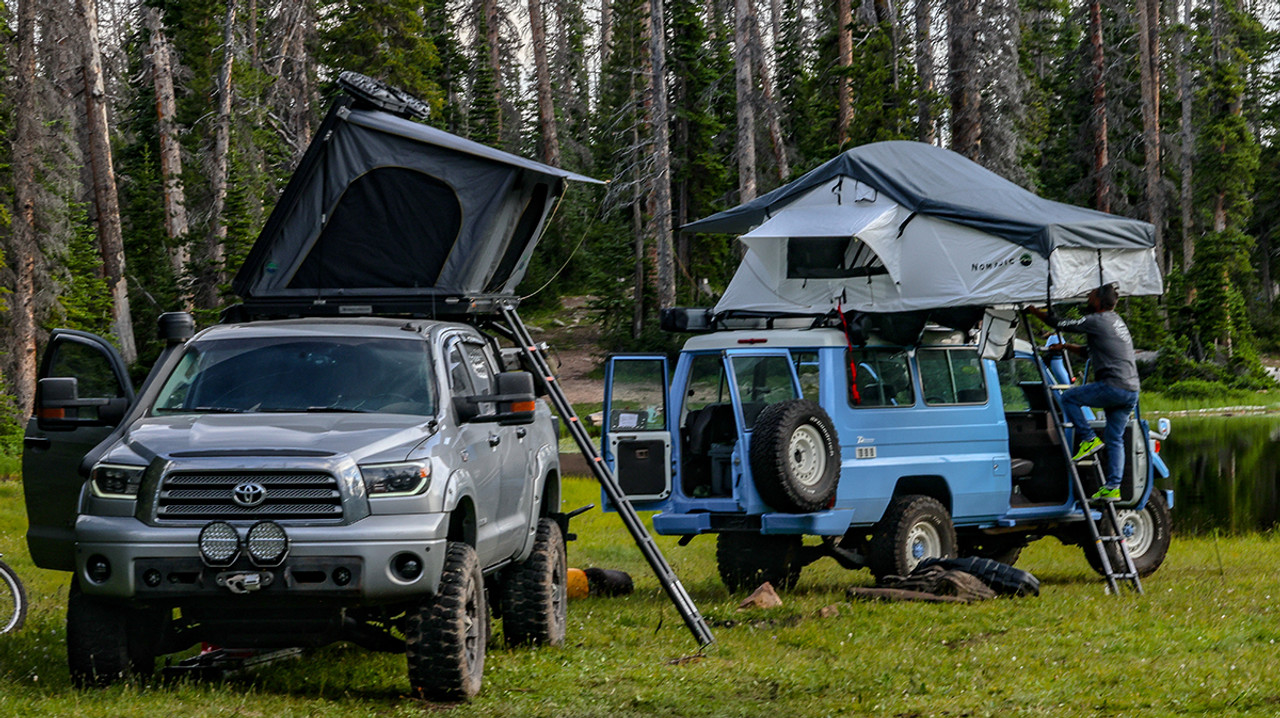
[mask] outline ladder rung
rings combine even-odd
[[[1122,536],[1108,535],[1103,536],[1099,536],[1099,541],[1112,542],[1118,542],[1122,541],[1126,538]]]

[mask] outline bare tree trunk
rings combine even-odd
[[[1186,58],[1191,49],[1187,29],[1193,7],[1193,0],[1185,0],[1180,33],[1180,50],[1177,56],[1177,67],[1180,107],[1181,112],[1180,127],[1181,142],[1180,171],[1181,179],[1180,190],[1182,269],[1184,276],[1188,276],[1194,264],[1193,203],[1193,159],[1194,155],[1193,98],[1191,87],[1191,78]],[[1187,302],[1193,297],[1188,286]]]
[[[754,88],[750,46],[751,26],[755,20],[752,0],[736,0],[735,35],[735,77],[737,116],[736,150],[739,174],[739,202],[748,202],[756,197],[755,118],[753,98]]]
[[[128,363],[137,361],[125,272],[125,258],[119,206],[111,150],[96,7],[94,0],[77,0],[76,10],[82,33],[82,74],[85,96],[87,151],[92,176],[96,220],[100,250],[103,258],[103,274],[113,300],[112,323],[122,358]]]
[[[1154,227],[1156,258],[1167,274],[1168,265],[1163,238],[1163,199],[1160,187],[1161,181],[1161,142],[1159,122],[1160,92],[1159,42],[1161,13],[1159,0],[1136,0],[1139,38],[1141,101],[1143,124],[1145,191],[1148,219]]]
[[[665,69],[665,21],[663,0],[650,0],[650,38],[651,61],[650,84],[651,110],[650,114],[653,139],[654,169],[650,212],[657,254],[656,271],[659,308],[674,307],[676,294],[672,232],[671,169],[668,106]]]
[[[772,75],[765,59],[763,44],[758,23],[753,23],[751,29],[751,48],[755,71],[759,75],[763,96],[763,107],[779,181],[784,182],[790,173],[785,140],[782,133],[780,111],[776,101]],[[778,0],[771,0],[776,5]]]
[[[934,62],[931,27],[931,10],[932,0],[916,0],[915,9],[915,32],[914,36],[916,55],[916,67],[919,85],[918,104],[918,140],[931,144],[936,141],[936,126],[933,114],[933,95],[935,91]]]
[[[1110,212],[1110,179],[1106,101],[1105,64],[1100,0],[1090,0],[1090,40],[1092,52],[1092,108],[1094,136],[1095,209],[1106,212]]]
[[[223,55],[218,77],[218,105],[210,181],[213,192],[210,227],[205,249],[205,260],[209,267],[198,291],[198,300],[201,307],[208,308],[216,307],[219,301],[218,286],[224,282],[224,246],[227,234],[227,228],[224,220],[226,198],[228,187],[231,112],[233,99],[232,72],[234,60],[234,34],[237,5],[237,0],[227,0],[223,40]]]
[[[552,166],[559,167],[561,163],[560,150],[552,91],[552,80],[547,58],[545,24],[542,11],[542,0],[529,0],[528,5],[531,30],[532,50],[535,66],[542,160]]]
[[[35,172],[37,145],[39,141],[40,119],[37,114],[36,35],[36,9],[33,0],[18,2],[18,31],[17,44],[15,133],[12,151],[15,211],[9,235],[8,258],[14,269],[14,284],[9,301],[9,317],[13,333],[11,386],[17,407],[24,417],[31,415],[37,374],[37,358],[35,308],[35,264],[39,249],[36,233],[35,212],[37,190]]]
[[[981,156],[982,127],[981,122],[981,98],[975,69],[978,65],[975,36],[977,32],[978,0],[948,0],[949,90],[951,101],[951,145],[953,150],[975,161]]]
[[[494,135],[501,141],[504,126],[503,95],[503,79],[501,57],[501,46],[500,8],[497,0],[483,0],[482,4],[485,20],[489,55],[488,59],[491,72],[494,79],[494,103],[498,110],[496,114],[497,124]]]
[[[149,7],[144,10],[146,24],[150,34],[151,69],[156,98],[156,106],[159,141],[159,156],[163,190],[166,235],[170,241],[169,259],[175,277],[182,279],[189,257],[186,240],[189,227],[185,199],[181,150],[175,125],[176,105],[171,48],[163,29],[160,8]]]
[[[837,90],[837,142],[842,149],[849,139],[848,133],[852,118],[852,90],[849,78],[846,73],[852,65],[852,38],[851,33],[852,15],[851,0],[835,0],[836,7],[838,71]]]
[[[601,74],[603,75],[603,69],[606,62],[608,61],[611,50],[612,40],[612,5],[611,0],[601,0],[601,11],[600,19],[601,33],[600,58]]]

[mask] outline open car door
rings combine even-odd
[[[27,536],[30,552],[36,565],[49,569],[74,571],[75,527],[80,492],[86,478],[78,472],[83,457],[114,430],[135,400],[134,392],[124,363],[116,350],[103,338],[81,331],[61,329],[53,331],[44,353],[38,377],[34,416],[30,419],[24,439],[23,482],[29,525]]]
[[[624,493],[634,502],[666,499],[670,495],[672,486],[671,433],[667,417],[668,378],[666,357],[661,355],[610,356],[607,364],[602,445],[604,456],[611,466]]]

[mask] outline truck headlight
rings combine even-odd
[[[95,465],[91,471],[91,488],[95,496],[106,498],[134,498],[138,493],[145,467],[108,464],[104,463]]]
[[[382,464],[364,465],[359,467],[370,496],[405,496],[421,493],[429,485],[430,473],[430,464],[423,462],[402,462]]]

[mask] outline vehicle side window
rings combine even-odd
[[[54,354],[49,363],[46,377],[72,377],[78,379],[78,395],[80,399],[97,398],[112,398],[123,397],[127,395],[117,378],[107,356],[92,346],[75,341],[55,342]]]
[[[460,342],[455,341],[450,344],[446,353],[446,360],[449,376],[450,393],[456,397],[477,395],[470,372],[467,367],[468,361],[464,356]]]
[[[848,351],[846,376],[857,389],[856,395],[851,391],[848,398],[850,405],[856,408],[898,407],[912,406],[915,402],[914,391],[911,379],[908,356],[906,350],[891,348],[868,348]]]
[[[482,344],[468,343],[462,345],[467,356],[470,370],[474,381],[477,394],[493,394],[493,378],[494,370],[492,361]]]
[[[819,371],[818,354],[814,351],[793,351],[792,355],[803,398],[817,402],[819,398]]]
[[[974,348],[950,348],[946,349],[922,349],[917,354],[925,403],[929,405],[979,404],[987,402],[987,392],[981,358]]]

